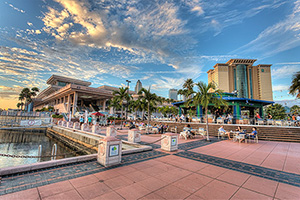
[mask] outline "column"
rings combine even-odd
[[[78,96],[77,92],[74,92],[73,102],[73,106],[72,115],[74,115],[76,111],[77,104]]]
[[[259,114],[262,119],[263,119],[264,115],[263,117],[263,106],[260,106],[259,109]]]
[[[67,107],[67,112],[69,113],[70,112],[71,102],[71,97],[69,93],[68,97],[68,101],[67,104],[68,102]]]
[[[105,112],[106,106],[106,100],[107,102],[106,98],[103,102],[103,112]]]

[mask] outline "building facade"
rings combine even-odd
[[[208,71],[208,82],[213,83],[218,87],[216,88],[228,93],[237,92],[237,97],[242,98],[256,99],[260,100],[273,101],[272,85],[271,78],[271,65],[267,64],[260,64],[255,66],[253,65],[256,59],[231,59],[225,63],[218,63],[213,67],[215,68]]]
[[[178,100],[177,97],[177,91],[178,93],[177,89],[170,89],[169,92],[169,99]]]
[[[142,84],[140,80],[138,80],[135,87],[135,93],[137,94],[142,88]]]
[[[33,110],[40,109],[44,107],[53,106],[55,111],[61,113],[70,113],[74,114],[77,112],[82,112],[86,110],[90,112],[95,111],[100,111],[104,112],[108,111],[108,100],[113,97],[113,91],[120,89],[118,88],[105,85],[97,88],[91,87],[90,88],[91,82],[89,82],[71,78],[56,75],[52,75],[47,81],[49,87],[39,93],[37,97],[34,99]],[[130,95],[134,93],[133,91],[129,91]]]

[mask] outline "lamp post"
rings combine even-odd
[[[128,106],[129,102],[127,100],[126,111],[126,115],[124,116],[126,116],[125,120],[127,120],[127,118]],[[129,85],[131,82],[132,81],[126,80],[128,89],[127,92],[129,95]]]

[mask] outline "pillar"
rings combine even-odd
[[[106,100],[107,102],[106,98],[103,102],[103,112],[105,112],[106,108]]]
[[[115,126],[109,126],[108,128],[107,126],[106,132],[106,136],[116,136],[117,134],[116,135],[116,131],[114,127]]]
[[[165,138],[161,140],[161,149],[167,151],[171,152],[172,151],[176,151],[178,148],[178,134],[174,133],[166,133],[162,135],[161,138]]]
[[[70,113],[72,111],[70,110],[71,104],[71,97],[69,93],[68,98],[67,111],[67,113]]]
[[[141,135],[138,130],[139,129],[131,129],[133,130],[129,130],[128,133],[128,141],[134,143],[141,142]]]
[[[105,166],[106,167],[117,165],[121,163],[122,145],[122,141],[112,136],[108,136],[103,139],[99,140],[98,152],[97,156],[97,160],[100,164]]]
[[[264,114],[263,111],[263,106],[260,106],[259,109],[259,114],[262,119],[263,119],[264,116],[262,115]]]
[[[74,92],[73,103],[72,115],[74,115],[76,111],[77,104],[78,96],[77,92]]]

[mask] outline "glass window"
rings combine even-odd
[[[66,83],[62,82],[58,82],[58,86],[66,86]]]
[[[264,69],[261,69],[261,72],[264,72]]]

